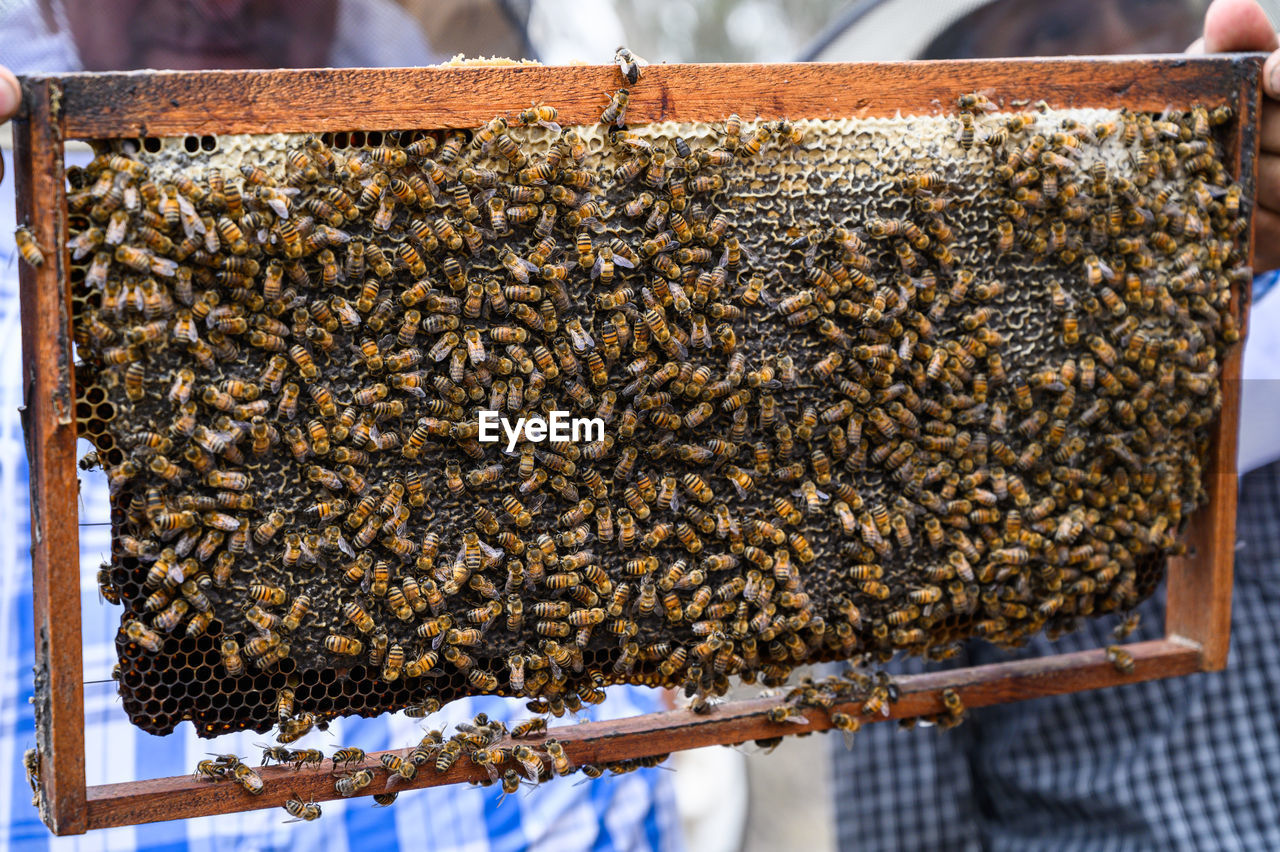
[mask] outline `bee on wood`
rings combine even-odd
[[[352,797],[370,785],[374,779],[374,772],[369,769],[361,769],[338,779],[335,783],[335,790],[341,797]]]
[[[621,128],[625,123],[627,106],[629,101],[630,91],[624,87],[614,93],[605,109],[600,116],[600,123]]]
[[[637,84],[641,75],[641,69],[648,65],[647,61],[637,56],[630,50],[624,46],[619,46],[615,52],[614,60],[623,78],[630,87]]]
[[[34,268],[38,268],[44,264],[45,260],[44,253],[31,231],[24,226],[20,226],[15,232],[15,239],[20,255],[25,262]]]
[[[295,793],[295,797],[287,800],[283,806],[288,814],[294,818],[284,822],[312,821],[320,818],[322,814],[321,806],[313,802],[303,802]]]

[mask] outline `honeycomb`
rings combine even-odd
[[[1226,106],[1164,111],[1003,109],[975,94],[944,116],[626,126],[622,91],[595,125],[559,129],[553,108],[536,106],[477,129],[100,141],[92,165],[68,170],[79,427],[112,486],[113,552],[98,576],[105,598],[121,603],[119,689],[132,722],[156,734],[190,719],[202,736],[280,725],[282,742],[336,716],[428,707],[471,692],[528,696],[532,710],[564,713],[619,682],[682,687],[692,696],[723,693],[731,678],[779,685],[799,664],[839,658],[882,662],[901,652],[945,659],[974,635],[1010,647],[1041,631],[1066,632],[1082,617],[1129,610],[1155,589],[1188,515],[1204,501],[1200,468],[1220,400],[1219,365],[1239,336],[1231,291],[1245,281],[1246,209],[1222,154],[1235,120]],[[576,440],[481,441],[481,411],[528,418],[559,412],[604,423]]]

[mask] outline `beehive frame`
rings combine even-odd
[[[76,495],[74,383],[64,166],[64,140],[200,134],[306,132],[478,126],[496,114],[519,110],[554,93],[562,124],[598,121],[602,94],[618,85],[614,66],[448,68],[442,69],[108,74],[26,78],[24,108],[14,127],[18,217],[48,249],[43,267],[21,267],[25,415],[30,468],[36,645],[36,713],[43,817],[56,834],[282,805],[294,793],[319,802],[337,797],[328,771],[273,768],[262,772],[268,789],[258,797],[181,776],[86,788]],[[750,119],[874,117],[942,112],[962,94],[981,90],[997,102],[1045,100],[1052,108],[1099,106],[1154,111],[1203,103],[1231,103],[1240,121],[1227,149],[1231,169],[1251,200],[1255,181],[1261,55],[1194,57],[753,66],[683,65],[648,67],[627,111],[631,122],[719,120],[733,110]],[[1236,345],[1223,363],[1223,409],[1215,427],[1207,467],[1209,504],[1194,515],[1185,534],[1189,555],[1169,562],[1165,639],[1128,646],[1137,664],[1133,675],[1120,674],[1098,650],[903,678],[892,718],[941,713],[940,690],[953,687],[971,707],[1223,668],[1227,657],[1236,493],[1235,461],[1242,347]],[[765,714],[780,698],[720,704],[709,716],[680,711],[571,727],[561,734],[569,757],[578,764],[623,760],[689,748],[777,736]],[[424,773],[401,790],[481,779],[481,768],[460,763],[446,774]],[[831,727],[827,715],[816,713],[794,733]],[[270,783],[288,772],[289,784]]]

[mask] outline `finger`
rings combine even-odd
[[[1203,35],[1193,41],[1186,49],[1185,53],[1196,55],[1205,54],[1204,41]]]
[[[1269,55],[1263,66],[1263,81],[1265,94],[1272,99],[1280,99],[1280,50]]]
[[[1280,47],[1276,34],[1265,13],[1254,0],[1214,0],[1205,15],[1203,47],[1205,52],[1212,53],[1235,51],[1272,51]]]
[[[1255,209],[1253,218],[1254,234],[1254,250],[1253,267],[1254,273],[1258,274],[1280,268],[1280,213],[1263,206],[1259,206]]]
[[[1260,130],[1260,146],[1262,151],[1280,155],[1280,102],[1268,98],[1263,100],[1263,107],[1261,111]]]
[[[1280,210],[1280,156],[1272,155],[1259,156],[1257,163],[1258,168],[1257,183],[1257,201],[1259,205],[1274,209]]]
[[[0,66],[0,122],[6,121],[17,112],[21,99],[21,88],[15,75],[8,69]]]

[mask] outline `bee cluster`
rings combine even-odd
[[[483,768],[488,777],[477,782],[482,786],[501,785],[502,799],[525,786],[533,786],[554,777],[564,777],[580,772],[588,778],[599,778],[607,772],[616,775],[662,764],[669,754],[595,764],[576,765],[567,755],[562,742],[549,735],[546,717],[529,718],[510,727],[480,712],[469,722],[459,722],[450,736],[438,728],[427,731],[417,745],[403,754],[385,752],[375,758],[358,747],[343,747],[326,756],[321,750],[263,745],[261,765],[290,765],[295,771],[309,765],[321,769],[328,759],[335,793],[344,798],[367,794],[373,797],[376,807],[389,807],[398,797],[397,785],[415,780],[420,770],[446,773],[461,761]],[[197,763],[194,777],[212,782],[235,781],[250,795],[260,795],[267,785],[263,778],[234,754],[221,754]],[[313,801],[307,802],[296,794],[282,806],[293,819],[285,822],[310,821],[322,817],[322,808]],[[378,778],[379,770],[384,777],[380,792],[367,792]],[[818,686],[809,684],[804,695],[816,693]]]
[[[529,696],[533,710],[559,713],[601,699],[609,682],[681,686],[692,696],[724,692],[731,676],[778,685],[798,664],[825,659],[886,660],[900,651],[944,659],[971,635],[1012,646],[1039,631],[1068,631],[1079,616],[1127,611],[1155,588],[1187,514],[1204,500],[1200,463],[1220,400],[1218,367],[1238,335],[1231,290],[1246,281],[1241,196],[1222,159],[1231,110],[1002,112],[976,94],[946,117],[627,126],[624,88],[593,126],[559,129],[554,109],[540,105],[474,130],[219,138],[203,154],[191,140],[104,145],[91,165],[68,173],[80,424],[111,484],[114,549],[99,577],[104,596],[122,603],[120,691],[133,722],[158,734],[189,718],[202,735],[280,724],[285,743],[338,714],[370,715],[481,692]],[[605,437],[585,443],[520,441],[512,452],[478,441],[481,409],[511,416],[567,411],[605,421]]]

